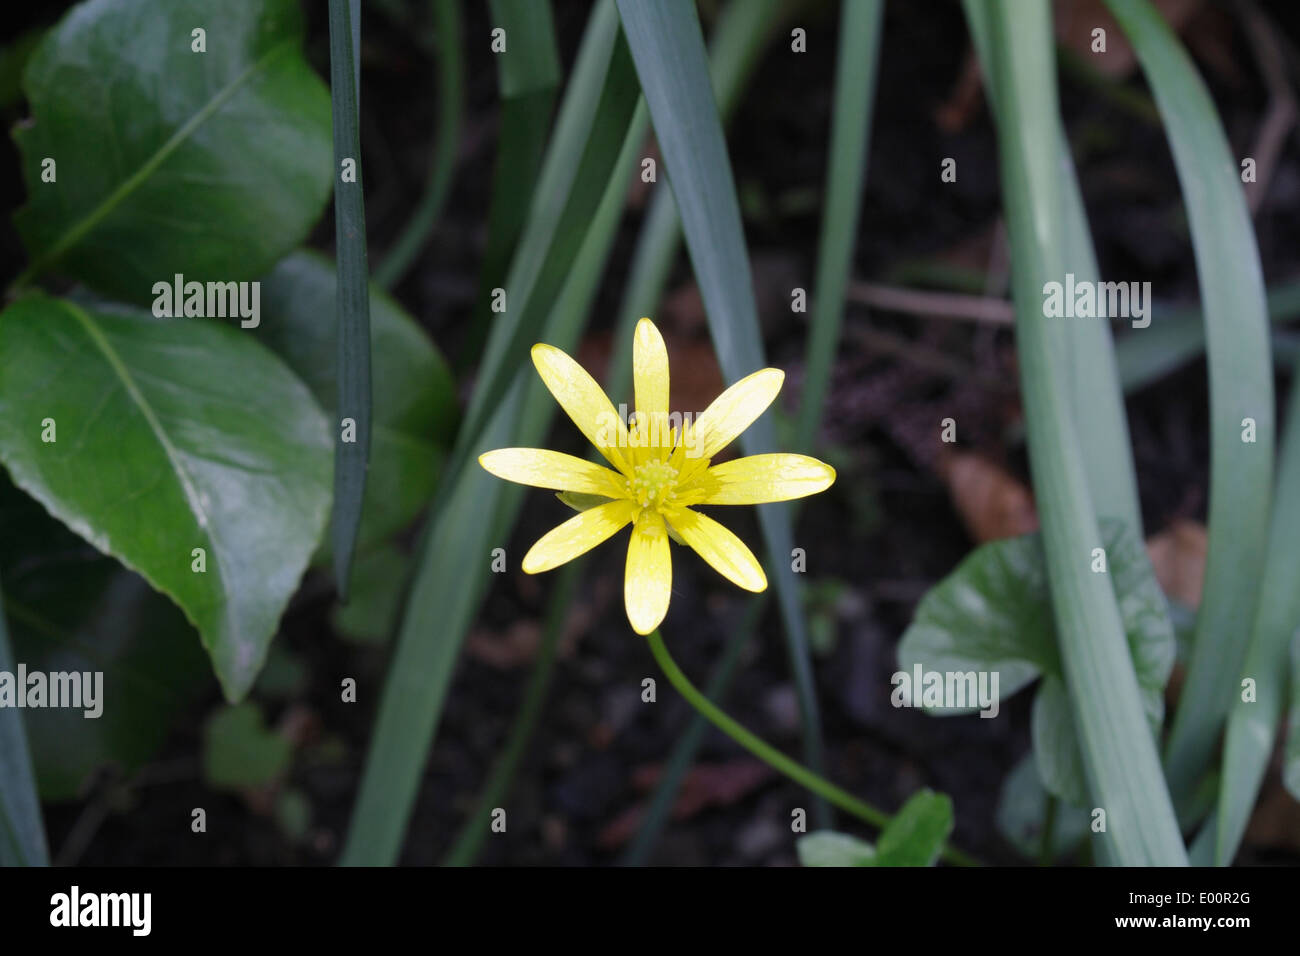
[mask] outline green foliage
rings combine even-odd
[[[800,861],[804,866],[854,867],[859,866],[890,867],[894,866],[925,867],[934,865],[953,827],[953,812],[951,800],[945,795],[923,789],[912,796],[883,830],[875,847],[853,836],[832,831],[819,831],[800,838],[796,846]]]
[[[47,35],[27,64],[23,80],[33,121],[16,129],[29,202],[14,218],[32,261],[18,283],[53,269],[127,302],[149,302],[154,283],[180,273],[197,282],[254,280],[305,238],[330,194],[329,101],[324,85],[302,57],[301,14],[297,0],[221,0],[221,43],[214,36],[198,70],[189,39],[195,25],[215,20],[211,0],[91,0],[74,8]],[[55,160],[56,184],[42,181],[44,159]]]
[[[204,731],[203,774],[206,783],[214,788],[238,791],[269,786],[282,778],[287,773],[292,757],[292,745],[286,737],[266,728],[260,707],[251,700],[222,708],[209,718]]]
[[[65,300],[31,294],[0,314],[0,459],[18,485],[82,537],[142,575],[179,605],[197,628],[228,698],[237,701],[252,684],[280,618],[322,533],[329,500],[329,438],[325,419],[308,390],[279,359],[237,330],[213,322],[165,320],[88,311]]]

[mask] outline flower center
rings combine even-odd
[[[678,471],[665,462],[655,460],[643,463],[635,467],[634,476],[628,483],[629,494],[641,506],[657,509],[671,500],[677,483]]]

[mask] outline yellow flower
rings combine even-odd
[[[590,550],[630,524],[633,528],[626,561],[625,604],[630,623],[639,634],[648,634],[660,626],[670,602],[672,573],[669,538],[688,545],[717,571],[742,588],[759,593],[768,586],[762,568],[748,547],[723,525],[695,510],[694,506],[756,504],[793,499],[821,492],[834,483],[835,470],[814,458],[792,454],[765,454],[740,458],[710,467],[710,460],[763,413],[779,392],[785,374],[772,368],[755,372],[726,389],[697,419],[669,413],[669,364],[663,339],[652,321],[643,317],[637,326],[634,344],[635,417],[626,425],[596,381],[566,353],[545,344],[534,345],[531,356],[544,383],[571,419],[616,470],[566,454],[542,449],[510,448],[484,453],[478,460],[487,471],[505,480],[558,491],[579,513],[540,538],[523,558],[522,568],[529,575],[550,570]]]

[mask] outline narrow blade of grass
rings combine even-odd
[[[344,865],[388,865],[397,859],[428,751],[444,706],[461,645],[486,590],[493,547],[501,546],[524,489],[497,480],[472,463],[458,472],[422,546],[411,592],[406,604],[351,827],[341,860]],[[545,341],[571,352],[578,338],[613,240],[627,180],[646,123],[634,117],[585,239],[560,295],[553,302],[543,334]],[[530,367],[518,369],[512,384],[471,451],[476,453],[499,447],[540,444],[556,407]],[[600,57],[586,59],[593,66],[583,71],[581,51],[570,95],[594,108],[589,84],[599,83]],[[605,29],[589,30],[587,39],[597,47],[612,45],[618,21],[605,17]],[[550,158],[574,154],[573,144],[561,139],[553,144]],[[585,137],[587,131],[580,122],[566,127]],[[530,224],[529,231],[546,229],[546,224]],[[592,26],[601,27],[598,7]]]
[[[649,4],[619,0],[619,11],[663,157],[725,381],[732,383],[766,365],[736,192],[711,85],[701,28],[694,5],[686,0]],[[797,582],[787,560],[794,547],[789,505],[759,505],[759,521],[768,549],[785,626],[788,653],[800,704],[805,761],[819,774],[824,762],[820,718]],[[775,450],[774,433],[770,417],[764,416],[739,438],[746,455]],[[819,827],[829,827],[830,811],[824,799],[813,800],[813,819]]]
[[[1060,372],[1066,382],[1091,494],[1098,516],[1116,517],[1128,523],[1139,540],[1143,537],[1138,491],[1112,333],[1105,320],[1067,322],[1064,333],[1066,346],[1058,356]],[[1059,153],[1063,233],[1064,272],[1074,274],[1077,282],[1095,283],[1101,278],[1081,193],[1058,108],[1053,117]],[[989,6],[979,0],[962,0],[981,63],[989,63]],[[999,98],[991,70],[983,69],[991,107],[997,113]]]
[[[681,225],[671,190],[657,190],[639,236],[628,281],[619,308],[619,325],[613,355],[630,356],[637,318],[655,314],[681,241]],[[770,39],[783,11],[780,0],[733,0],[719,17],[710,45],[710,72],[720,115],[725,126],[747,84],[765,43]],[[620,861],[625,865],[641,866],[656,842],[687,772],[692,764],[709,723],[700,714],[692,714],[687,729],[679,739],[650,800],[650,808],[633,845]],[[723,661],[708,688],[712,699],[723,699],[734,669],[725,662],[737,658],[753,635],[762,609],[768,606],[765,597],[753,602],[737,632],[729,639]],[[614,362],[608,393],[612,395],[626,394],[630,386],[631,363]]]
[[[464,105],[465,74],[463,51],[464,41],[459,0],[432,0],[438,63],[438,116],[433,158],[424,191],[402,232],[375,271],[375,280],[382,288],[389,289],[402,279],[422,249],[440,214],[450,189],[457,158]]]
[[[1228,717],[1219,795],[1215,864],[1229,865],[1240,844],[1273,750],[1287,695],[1289,645],[1300,624],[1300,589],[1295,586],[1296,567],[1300,567],[1300,367],[1293,376],[1276,485],[1276,495],[1256,614],[1241,677],[1255,682],[1254,699],[1244,700],[1241,681],[1233,687],[1236,697]]]
[[[490,0],[493,25],[506,31],[507,51],[496,55],[501,102],[497,149],[487,224],[487,244],[480,270],[476,304],[461,364],[467,367],[476,361],[486,341],[492,320],[491,303],[492,289],[502,287],[537,185],[561,75],[560,61],[549,0]]]
[[[1090,791],[1096,806],[1106,810],[1105,851],[1121,865],[1185,865],[1186,855],[1146,719],[1110,578],[1090,571],[1091,555],[1102,544],[1082,452],[1073,419],[1071,394],[1057,372],[1067,343],[1062,325],[1044,317],[1041,291],[1045,282],[1063,280],[1067,253],[1067,229],[1059,190],[1061,151],[1050,11],[1046,4],[994,5],[987,7],[989,58],[999,109],[997,120],[1003,193],[1012,252],[1017,341],[1033,483],[1042,524],[1060,650]]]
[[[347,0],[330,0],[329,14],[331,89],[335,167],[335,215],[338,286],[338,410],[332,522],[332,545],[336,581],[341,601],[346,601],[354,551],[360,525],[370,450],[371,397],[369,286],[359,132],[359,78],[355,56],[352,15]],[[354,164],[355,178],[343,175],[345,162]]]
[[[565,281],[601,199],[601,191],[589,187],[591,183],[607,183],[639,100],[636,79],[628,49],[618,30],[617,18],[609,6],[601,3],[592,13],[593,29],[599,29],[602,43],[591,47],[608,53],[591,61],[604,67],[587,88],[578,87],[573,101],[567,101],[557,124],[556,141],[566,148],[549,156],[538,186],[532,215],[538,224],[523,238],[506,282],[506,310],[498,316],[478,374],[478,381],[450,459],[452,474],[465,464],[469,449],[522,364]],[[589,97],[595,100],[594,114],[585,109]],[[569,88],[576,88],[580,74],[577,70]]]
[[[797,451],[811,453],[827,394],[845,306],[845,293],[856,243],[865,178],[884,3],[875,0],[844,0],[841,6],[841,21],[827,175],[815,280],[805,383],[793,442]]]
[[[32,763],[20,709],[9,707],[0,710],[0,866],[46,866],[49,862],[43,823]],[[0,672],[14,673],[15,667],[6,627],[3,604],[0,600]]]
[[[1156,381],[1202,354],[1205,349],[1205,322],[1201,308],[1185,308],[1163,314],[1156,309],[1151,327],[1123,336],[1119,341],[1117,352],[1121,381],[1126,392],[1132,392]],[[1266,292],[1266,306],[1270,321],[1274,324],[1288,322],[1300,316],[1300,280],[1278,284]]]
[[[1273,377],[1263,279],[1251,219],[1235,162],[1209,93],[1174,33],[1148,0],[1106,1],[1133,47],[1161,113],[1170,142],[1188,216],[1205,314],[1210,386],[1211,462],[1207,564],[1192,654],[1166,748],[1165,763],[1170,788],[1180,801],[1210,765],[1219,733],[1236,692],[1226,675],[1239,673],[1253,619],[1264,554],[1273,477],[1274,433]],[[1254,443],[1242,442],[1246,418],[1254,421]]]

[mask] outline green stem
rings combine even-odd
[[[647,636],[651,651],[661,669],[678,692],[703,716],[731,738],[775,769],[837,807],[878,828],[885,828],[892,820],[890,815],[860,800],[786,756],[749,731],[715,705],[692,684],[670,655],[658,630]],[[965,866],[979,865],[971,857],[953,847],[945,847],[941,855],[950,862]]]

